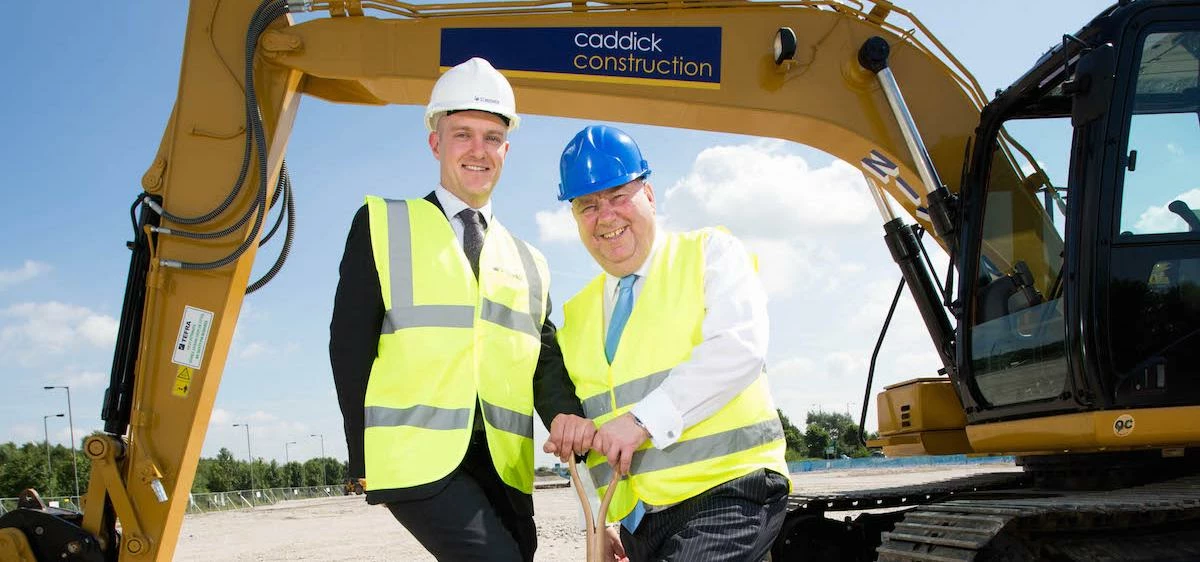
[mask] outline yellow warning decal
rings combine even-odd
[[[194,371],[192,368],[185,366],[178,366],[175,382],[172,393],[173,395],[186,398],[189,393]]]

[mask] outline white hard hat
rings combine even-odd
[[[435,130],[438,119],[448,112],[466,110],[478,110],[497,114],[508,120],[508,128],[510,132],[517,128],[520,120],[515,108],[515,100],[512,88],[504,76],[487,61],[481,58],[475,57],[453,67],[444,73],[434,85],[425,114],[426,126],[431,133]]]

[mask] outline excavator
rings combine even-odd
[[[92,470],[81,514],[43,506],[33,491],[0,522],[0,558],[9,562],[171,560],[242,300],[276,275],[290,247],[292,192],[284,157],[302,95],[350,105],[423,104],[440,72],[472,56],[483,56],[510,78],[524,113],[738,133],[789,140],[816,148],[861,168],[881,214],[884,236],[942,363],[938,373],[887,387],[876,398],[880,437],[871,443],[888,455],[1015,455],[1023,470],[986,479],[821,496],[795,495],[771,556],[776,560],[1200,560],[1200,199],[1187,151],[1200,149],[1200,1],[1121,0],[1060,40],[1012,84],[989,99],[969,73],[911,13],[887,0],[533,0],[415,5],[395,0],[191,0],[177,98],[161,142],[129,210],[135,235],[110,384],[102,410],[105,432],[84,442]],[[286,217],[284,250],[262,278],[250,280],[257,247],[278,232]],[[926,233],[951,259],[942,277],[925,251]],[[1060,161],[1066,175],[1046,170]]]

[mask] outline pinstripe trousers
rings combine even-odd
[[[764,559],[779,532],[786,514],[788,483],[787,477],[764,468],[721,484],[699,495],[661,511],[647,513],[632,535],[622,526],[621,539],[630,562],[758,562]]]

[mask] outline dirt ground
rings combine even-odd
[[[367,505],[360,495],[284,502],[277,505],[237,511],[188,515],[183,524],[174,560],[179,562],[307,560],[316,561],[384,561],[425,562],[434,560],[390,514],[385,507]],[[807,493],[856,490],[930,482],[985,472],[1020,470],[1007,463],[889,470],[849,470],[800,473],[791,475],[795,491]],[[536,489],[534,496],[539,545],[535,560],[541,562],[583,561],[585,557],[583,518],[575,492],[572,488]]]

